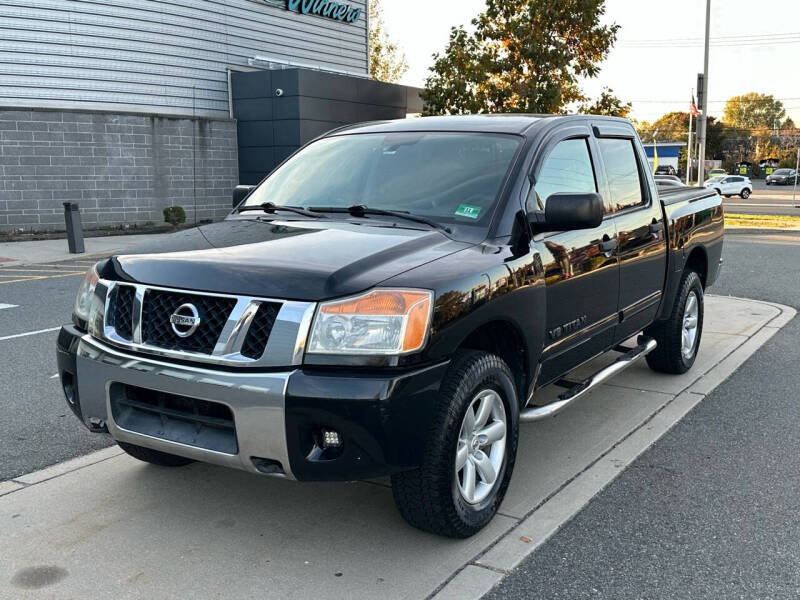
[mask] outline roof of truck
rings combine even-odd
[[[590,115],[550,115],[509,113],[507,114],[492,114],[440,116],[382,121],[369,122],[346,126],[329,133],[331,134],[406,131],[453,131],[499,133],[524,134],[535,125],[544,121],[567,120],[600,120],[627,121],[614,117],[609,117]]]

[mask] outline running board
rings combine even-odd
[[[543,420],[556,415],[594,388],[624,370],[638,360],[645,356],[656,348],[657,343],[654,339],[642,337],[638,345],[620,357],[613,363],[581,382],[575,385],[558,396],[559,400],[543,406],[527,408],[520,412],[520,422],[533,422]]]

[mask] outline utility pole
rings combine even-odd
[[[797,153],[797,160],[795,172],[793,192],[792,203],[795,208],[800,208],[800,205],[795,204],[795,200],[797,188],[798,180],[798,170],[800,170],[800,146]]]
[[[692,135],[694,100],[694,90],[692,90],[692,103],[690,107],[689,116],[689,126],[687,146],[687,158],[686,181],[686,186],[690,185],[690,179],[692,160]]]
[[[700,107],[701,113],[698,119],[698,130],[699,152],[698,159],[699,163],[698,170],[698,185],[702,185],[705,176],[704,169],[704,164],[706,152],[706,134],[708,110],[708,74],[709,52],[711,0],[706,0],[705,42],[704,47],[703,94]],[[700,90],[698,90],[698,99],[700,99]]]

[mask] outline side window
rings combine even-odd
[[[540,209],[544,209],[548,197],[557,192],[596,192],[597,188],[587,140],[582,138],[565,140],[558,143],[548,156],[543,165],[528,199],[529,207],[534,199]]]
[[[608,179],[611,197],[606,200],[606,213],[614,213],[635,206],[643,204],[645,200],[643,193],[639,169],[632,140],[626,139],[600,138],[598,144]]]

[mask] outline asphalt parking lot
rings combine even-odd
[[[723,199],[726,212],[746,214],[791,215],[800,216],[800,185],[793,201],[794,186],[774,185],[767,186],[763,179],[753,179],[753,194],[746,200],[737,196]]]
[[[797,347],[796,321],[770,339],[756,339],[765,346],[735,375],[736,387],[710,390],[752,351],[743,345],[762,328],[777,308],[744,302],[708,328],[701,361],[709,370],[738,356],[695,393],[682,393],[692,382],[654,378],[645,368],[633,369],[548,425],[526,425],[514,482],[500,515],[485,532],[463,543],[435,538],[408,528],[396,514],[385,482],[304,485],[265,479],[203,465],[172,472],[140,464],[110,448],[73,463],[61,463],[109,444],[106,439],[85,432],[65,409],[54,374],[53,332],[22,334],[58,327],[68,316],[80,275],[56,276],[79,266],[73,263],[47,277],[33,276],[0,287],[0,302],[12,306],[0,310],[0,344],[4,344],[0,391],[5,399],[0,425],[0,495],[0,553],[11,558],[0,566],[0,597],[167,597],[192,594],[198,597],[263,596],[377,597],[477,597],[510,573],[493,594],[500,598],[537,589],[537,597],[576,597],[572,580],[591,586],[604,565],[585,536],[594,529],[603,539],[614,524],[606,511],[591,512],[620,484],[615,482],[584,509],[583,505],[615,477],[653,491],[651,498],[625,488],[612,498],[613,515],[642,526],[621,528],[614,539],[617,560],[661,547],[658,527],[668,523],[676,535],[696,536],[694,522],[725,523],[726,513],[715,508],[718,498],[735,498],[743,477],[755,487],[780,473],[759,463],[770,450],[797,447],[790,428],[777,428],[775,438],[743,463],[731,442],[719,445],[727,453],[707,469],[705,495],[691,496],[697,514],[685,522],[678,518],[688,507],[676,501],[671,522],[657,506],[658,494],[676,494],[671,487],[686,471],[640,468],[638,464],[668,441],[677,444],[671,456],[688,460],[701,453],[709,429],[674,438],[681,424],[628,469],[622,470],[699,401],[689,420],[719,394],[711,420],[740,435],[758,433],[738,422],[753,415],[725,409],[739,397],[740,404],[777,384],[788,397],[796,383],[781,376],[785,363],[775,359]],[[725,252],[726,266],[715,292],[795,304],[800,235],[729,234]],[[657,578],[649,589],[645,580],[652,563],[642,560],[640,572],[631,561],[591,597],[624,597],[645,589],[653,593],[629,597],[660,597]],[[725,539],[732,556],[705,552],[710,560],[729,560],[728,571],[742,566],[735,559],[736,539]],[[786,422],[798,422],[788,402],[781,405]],[[755,560],[749,577],[770,578]],[[797,470],[790,453],[782,452],[785,468]],[[784,510],[791,498],[781,494],[775,510]],[[678,554],[666,554],[664,566],[678,561]],[[743,523],[751,496],[736,518]],[[575,523],[581,523],[580,535],[568,535]],[[564,556],[581,556],[580,562],[564,562]],[[765,545],[765,561],[775,546]],[[702,557],[691,555],[688,569]]]

